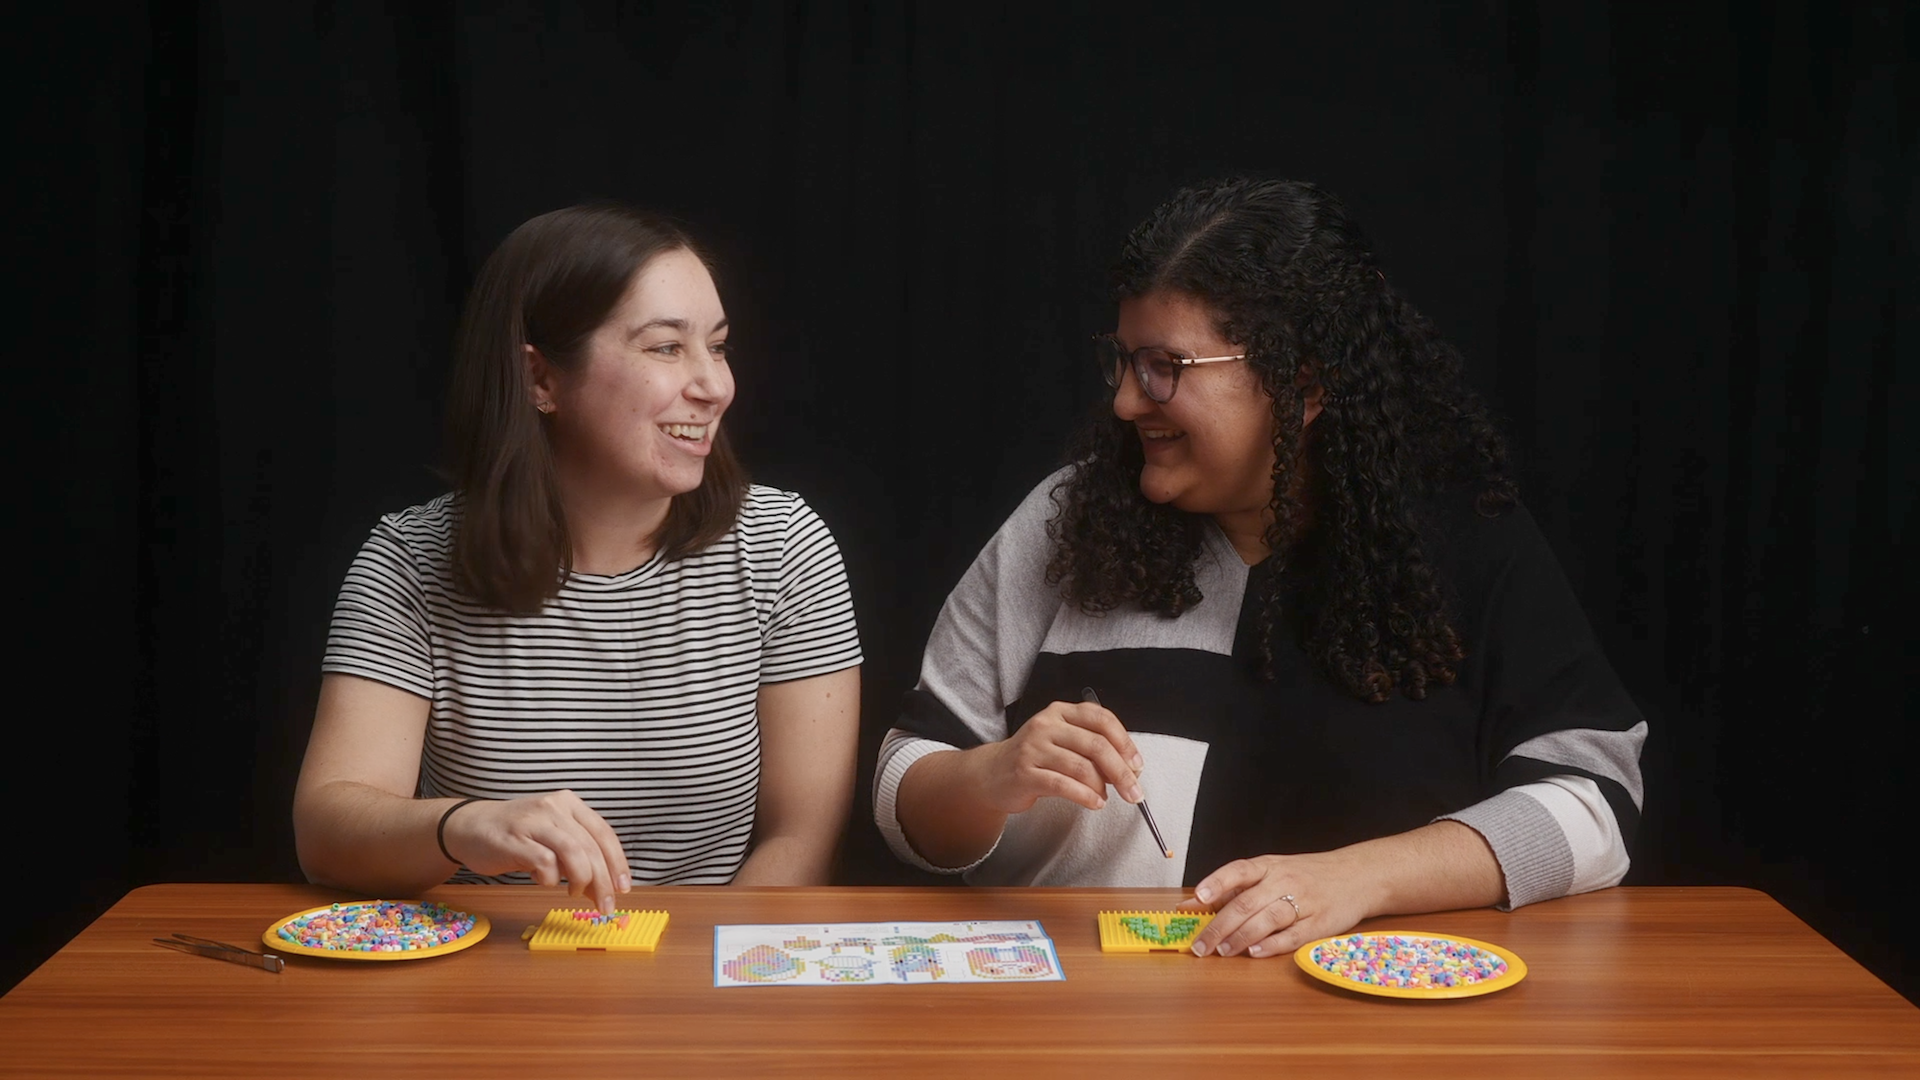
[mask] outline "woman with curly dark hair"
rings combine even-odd
[[[1115,269],[1118,330],[1095,341],[1112,406],[1084,430],[1067,467],[1040,484],[996,535],[949,598],[929,641],[920,681],[880,752],[875,818],[900,858],[980,884],[1196,886],[1189,906],[1218,912],[1194,952],[1272,957],[1376,915],[1534,901],[1616,884],[1624,874],[1641,795],[1638,759],[1647,726],[1605,660],[1550,549],[1515,496],[1504,445],[1484,407],[1463,384],[1461,357],[1385,280],[1363,235],[1332,195],[1305,183],[1236,179],[1184,189],[1132,232]]]

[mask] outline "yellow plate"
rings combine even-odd
[[[1310,942],[1300,947],[1294,955],[1297,965],[1310,976],[1335,986],[1361,993],[1388,997],[1431,1000],[1477,996],[1505,989],[1521,981],[1527,975],[1527,966],[1519,957],[1503,947],[1455,935],[1408,930],[1389,930],[1343,934]],[[1347,942],[1356,937],[1365,945],[1374,945],[1374,940],[1399,937],[1470,946],[1497,957],[1506,964],[1506,972],[1476,983],[1436,987],[1413,987],[1385,986],[1366,983],[1323,969],[1313,958],[1313,950],[1332,942]]]
[[[331,910],[337,905],[329,904],[295,913],[274,923],[262,934],[262,941],[274,954],[292,954],[342,960],[367,961],[391,961],[412,960],[444,955],[468,948],[486,937],[490,929],[490,922],[484,915],[472,914],[474,925],[466,934],[453,941],[415,950],[396,952],[365,952],[342,949],[322,949],[291,942],[279,936],[281,929],[297,919]],[[380,904],[388,901],[374,900],[344,903],[337,906],[345,908],[359,904]],[[422,905],[422,901],[394,901],[401,904]]]

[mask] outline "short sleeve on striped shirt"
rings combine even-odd
[[[826,524],[797,496],[793,496],[781,538],[781,552],[773,600],[765,623],[760,681],[764,685],[827,674],[860,664],[862,659],[851,596],[840,552]]]
[[[322,670],[369,678],[429,699],[433,698],[434,678],[431,641],[419,567],[404,539],[389,520],[380,521],[351,565],[335,607]]]

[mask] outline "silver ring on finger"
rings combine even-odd
[[[1288,903],[1293,909],[1295,913],[1295,921],[1297,922],[1301,916],[1301,912],[1297,902],[1294,896],[1289,893],[1280,897],[1280,899]]]

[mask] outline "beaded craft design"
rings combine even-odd
[[[668,922],[668,912],[660,910],[600,912],[595,909],[551,909],[538,925],[528,927],[521,936],[528,941],[530,950],[540,952],[606,951],[617,952],[654,952]]]
[[[1210,912],[1146,911],[1098,912],[1098,920],[1102,952],[1182,951],[1190,948],[1194,938],[1215,917]]]

